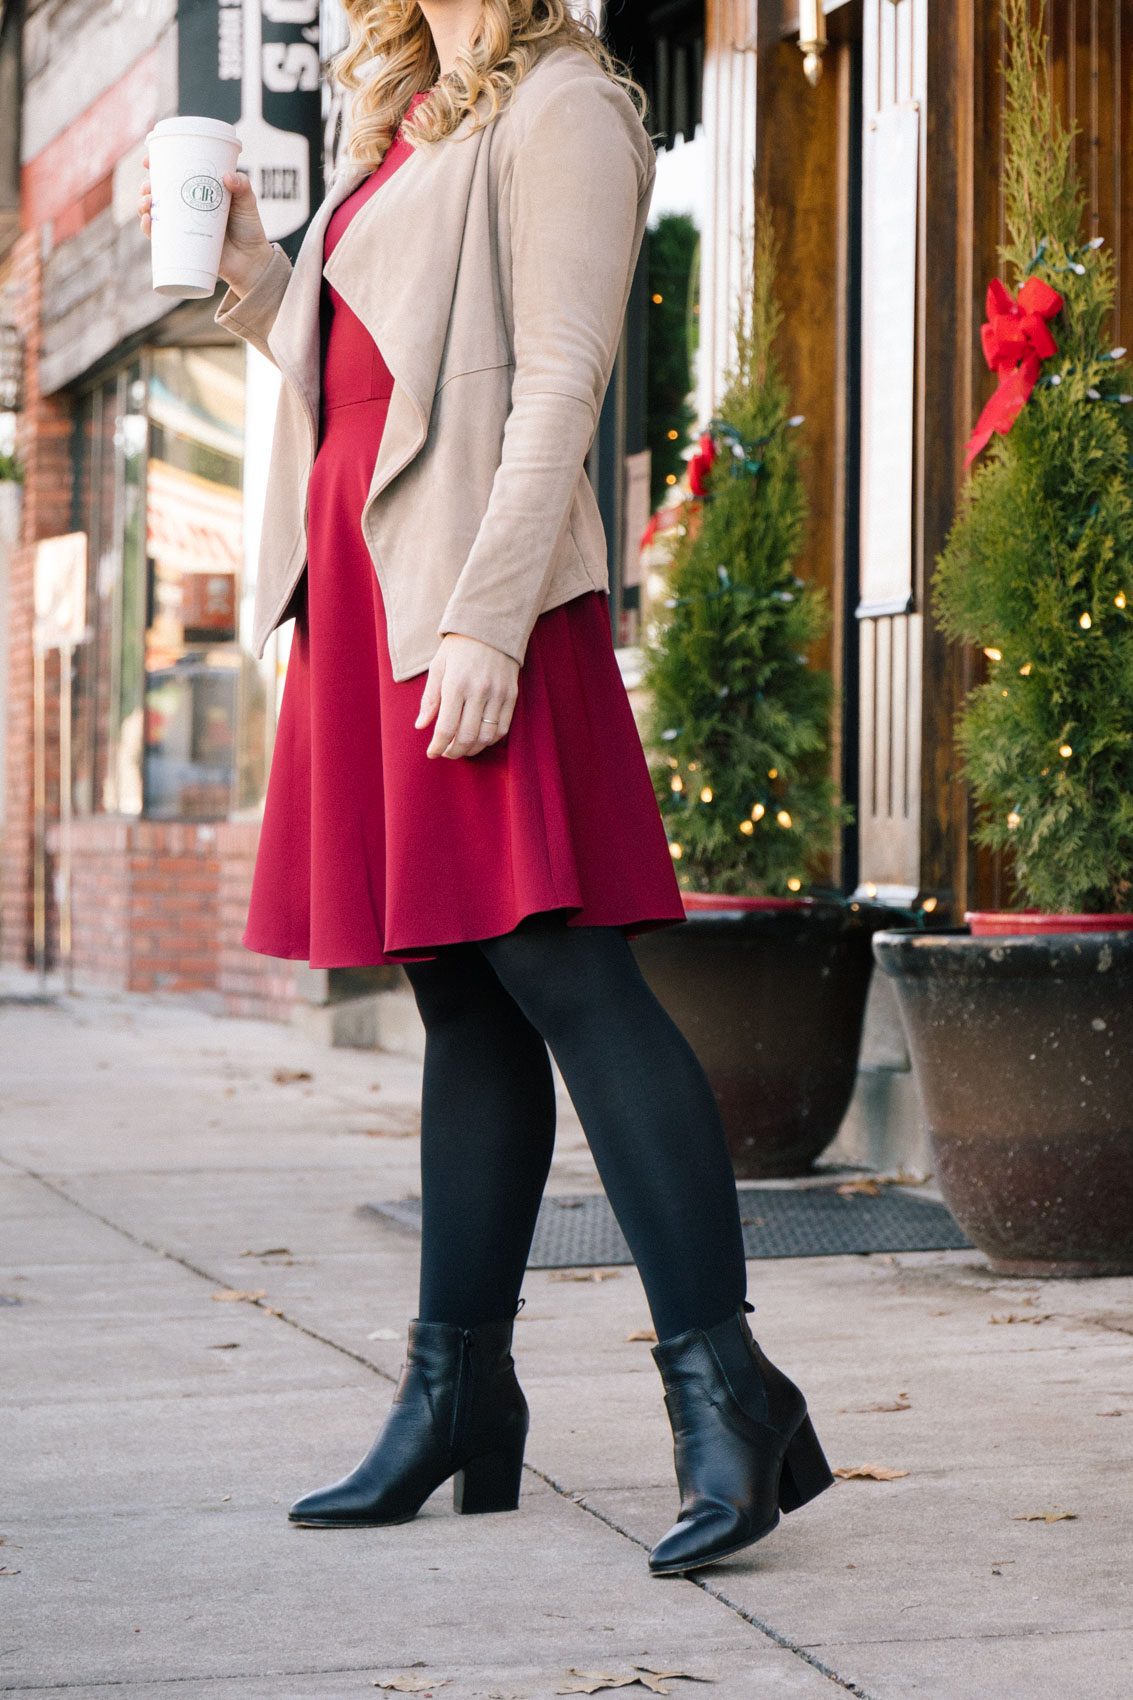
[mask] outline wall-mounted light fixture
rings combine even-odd
[[[15,325],[0,322],[0,412],[18,412],[23,409],[23,341]]]
[[[813,87],[817,86],[822,74],[821,57],[828,45],[822,0],[799,0],[799,49],[804,55],[804,73],[809,84]]]

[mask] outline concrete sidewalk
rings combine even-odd
[[[895,1481],[845,1480],[745,1554],[689,1580],[650,1580],[645,1552],[675,1513],[670,1441],[648,1345],[626,1339],[650,1320],[633,1270],[597,1283],[529,1273],[515,1356],[533,1415],[523,1498],[517,1515],[457,1519],[443,1489],[413,1524],[386,1530],[323,1533],[287,1525],[290,1498],[349,1469],[369,1443],[391,1394],[415,1301],[417,1239],[356,1207],[416,1190],[416,1064],[386,1055],[328,1051],[280,1026],[224,1020],[184,1005],[88,995],[39,1006],[11,1002],[35,988],[10,976],[0,995],[0,1692],[83,1700],[120,1690],[131,1700],[347,1700],[403,1677],[448,1700],[543,1700],[581,1681],[571,1670],[630,1676],[635,1665],[682,1672],[656,1690],[734,1700],[807,1700],[844,1691],[881,1700],[1124,1700],[1133,1690],[1133,1471],[1133,1282],[998,1281],[974,1253],[799,1259],[750,1265],[755,1328],[770,1355],[801,1381],[833,1465],[880,1464],[909,1472]],[[552,1187],[571,1192],[596,1185],[576,1121],[565,1111]]]

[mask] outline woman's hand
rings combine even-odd
[[[473,756],[503,738],[509,729],[518,692],[518,663],[501,651],[477,639],[457,634],[444,635],[430,666],[415,726],[419,729],[437,721],[426,753],[430,759],[441,755],[452,759]]]
[[[273,250],[264,231],[255,195],[248,177],[242,173],[225,173],[222,180],[232,196],[219,268],[219,276],[241,297],[247,294],[271,261]],[[152,195],[150,178],[147,174],[141,181],[138,209],[142,230],[147,238],[152,234]],[[148,172],[149,159],[147,154],[142,163]]]

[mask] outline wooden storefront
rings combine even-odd
[[[946,642],[931,616],[931,576],[963,486],[965,441],[992,383],[978,346],[987,283],[996,273],[1003,214],[999,190],[1002,30],[997,0],[825,0],[827,48],[817,88],[806,81],[798,42],[799,0],[706,0],[703,18],[703,118],[711,181],[702,240],[700,413],[707,415],[725,363],[742,246],[758,194],[770,197],[782,246],[779,288],[786,314],[781,349],[797,410],[806,415],[807,476],[813,517],[803,570],[829,591],[835,618],[824,656],[839,685],[835,759],[856,814],[836,870],[846,890],[871,888],[907,903],[928,901],[940,919],[1008,897],[1009,872],[972,847],[970,803],[957,771],[952,732],[956,710],[978,674],[979,659]],[[1116,255],[1119,287],[1114,342],[1133,339],[1133,218],[1124,207],[1133,165],[1133,128],[1125,119],[1133,92],[1133,0],[1050,0],[1047,11],[1055,85],[1066,114],[1078,127],[1078,161],[1088,193],[1091,235],[1103,236]]]

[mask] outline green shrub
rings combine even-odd
[[[1062,311],[1050,322],[1058,352],[1043,363],[1037,385],[1007,435],[995,436],[967,489],[935,576],[935,608],[948,635],[982,648],[989,659],[988,678],[971,693],[958,727],[958,742],[980,814],[979,841],[995,850],[1011,850],[1020,905],[1050,912],[1107,912],[1133,909],[1133,408],[1133,377],[1106,335],[1114,301],[1114,267],[1103,245],[1083,240],[1084,196],[1073,165],[1073,137],[1054,107],[1042,20],[1032,28],[1025,0],[1003,0],[1008,34],[1005,183],[1008,240],[999,255],[1012,288],[1036,276],[1063,295]]]
[[[763,209],[758,220],[749,300],[739,318],[733,371],[710,434],[716,449],[704,499],[677,544],[670,574],[667,610],[648,660],[654,781],[681,883],[686,889],[781,896],[799,890],[831,850],[835,829],[844,818],[830,775],[831,680],[807,664],[807,650],[828,628],[826,598],[794,573],[807,519],[796,426],[773,346],[781,315],[774,294],[775,245],[769,214]]]

